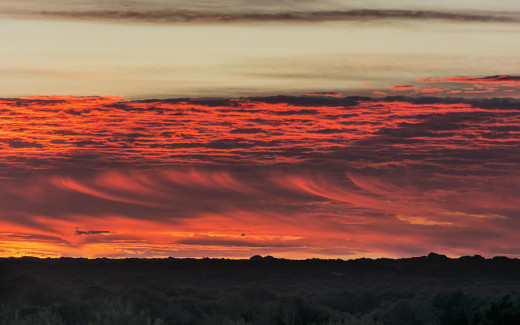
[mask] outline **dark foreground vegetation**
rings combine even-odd
[[[433,253],[427,256],[407,259],[311,260],[298,261],[256,256],[248,260],[204,259],[85,259],[63,258],[58,259],[12,258],[0,259],[0,324],[105,324],[115,325],[150,324],[360,324],[395,324],[404,325],[437,324],[520,325],[520,260],[501,257],[486,259],[478,256],[450,259]]]

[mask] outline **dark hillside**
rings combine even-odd
[[[454,259],[432,253],[425,257],[394,260],[390,259],[326,260],[289,260],[255,256],[249,260],[207,259],[74,259],[0,258],[0,324],[403,324],[520,324],[520,260],[497,257],[490,259],[477,256]]]

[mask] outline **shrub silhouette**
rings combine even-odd
[[[489,308],[484,312],[484,317],[481,318],[480,322],[474,324],[497,325],[511,325],[520,324],[520,305],[514,305],[511,298],[511,295],[506,295],[498,302],[493,302]],[[476,318],[479,319],[478,315]]]
[[[276,324],[281,325],[300,325],[321,324],[326,323],[329,317],[327,314],[320,310],[307,305],[303,299],[299,297],[282,297],[279,303],[278,310],[275,319]]]
[[[270,325],[274,324],[311,325],[341,324],[346,325],[520,325],[520,261],[503,257],[491,259],[476,256],[453,259],[443,256],[431,255],[408,259],[311,260],[297,261],[259,256],[246,260],[206,259],[128,259],[122,260],[100,259],[93,260],[65,258],[55,259],[0,259],[0,269],[4,271],[0,278],[0,325],[51,324],[63,325],[126,324],[172,325],[189,324]]]

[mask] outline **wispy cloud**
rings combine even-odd
[[[10,243],[8,253],[21,249],[21,240],[31,241],[30,253],[45,244],[52,251],[81,255],[140,256],[224,256],[264,253],[340,256],[372,253],[397,256],[407,255],[410,251],[470,252],[477,247],[481,254],[492,246],[494,252],[512,250],[520,223],[518,179],[520,109],[517,99],[505,98],[392,97],[275,96],[252,98],[184,98],[136,101],[105,97],[41,97],[2,99],[0,113],[3,131],[0,141],[1,188],[0,203],[0,226],[4,233],[14,234],[0,240]],[[394,91],[415,91],[408,84]]]
[[[404,255],[410,245],[422,251],[454,249],[468,252],[476,247],[484,254],[489,244],[506,249],[512,247],[520,221],[517,216],[520,198],[514,190],[518,178],[512,174],[496,176],[409,175],[403,178],[393,171],[362,171],[352,174],[340,170],[254,167],[249,170],[230,172],[229,176],[252,191],[243,194],[239,188],[228,189],[224,183],[217,187],[213,184],[210,169],[201,167],[191,172],[201,176],[197,179],[180,178],[173,182],[166,179],[160,170],[150,171],[129,170],[118,174],[98,172],[83,176],[74,176],[78,183],[91,184],[110,175],[116,179],[127,179],[126,183],[137,181],[164,192],[162,197],[155,197],[149,193],[141,193],[141,199],[161,203],[161,208],[145,207],[104,198],[87,196],[82,192],[66,192],[49,184],[49,180],[41,177],[28,179],[26,184],[20,180],[4,184],[4,196],[0,200],[3,209],[0,213],[2,228],[14,234],[0,238],[14,247],[22,240],[54,246],[55,251],[64,251],[72,241],[75,254],[89,254],[101,248],[118,256],[152,256],[159,247],[166,255],[187,256],[201,250],[213,251],[212,256],[220,256],[221,252],[229,255],[231,249],[250,251],[287,253],[297,250],[311,254],[317,249],[334,251],[337,256],[366,252],[390,255]],[[14,210],[27,215],[32,223],[16,218],[5,224],[6,216]],[[39,222],[51,227],[60,236],[46,235]],[[29,236],[15,229],[30,229],[43,235]],[[74,233],[68,231],[73,224],[94,224],[96,227],[76,227]],[[58,205],[51,203],[57,199],[66,200],[68,204]],[[126,195],[129,199],[140,192],[128,190]],[[28,192],[44,193],[29,200]],[[109,183],[105,183],[105,192],[114,191]]]
[[[55,19],[84,20],[94,20],[118,22],[138,22],[163,24],[196,22],[203,23],[235,22],[239,23],[250,22],[279,22],[283,23],[347,21],[358,22],[396,21],[444,21],[472,23],[476,22],[487,23],[520,23],[520,13],[482,12],[467,12],[419,10],[361,9],[348,10],[290,11],[268,12],[257,11],[245,12],[222,12],[208,11],[165,9],[155,11],[137,10],[139,11],[121,9],[115,10],[76,10],[72,11],[48,10],[39,11],[26,9],[27,10],[0,10],[0,14],[6,16],[24,18]]]
[[[489,84],[520,84],[520,76],[504,75],[494,75],[496,76],[478,77],[459,76],[455,77],[433,78],[427,78],[421,79],[421,82],[426,83],[466,83]]]
[[[302,242],[297,240],[246,240],[242,239],[226,237],[206,236],[198,236],[196,237],[183,239],[174,243],[179,244],[193,246],[213,246],[236,247],[260,247],[264,248],[277,247],[281,248],[294,247],[303,247]]]

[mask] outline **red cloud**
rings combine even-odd
[[[416,89],[416,87],[411,85],[401,85],[397,86],[389,87],[391,88],[389,89],[401,91],[403,90],[407,90]]]
[[[520,116],[518,99],[475,99],[418,97],[361,98],[357,97],[281,96],[250,99],[184,99],[133,101],[114,98],[37,98],[0,100],[1,135],[0,140],[0,255],[79,256],[250,256],[254,254],[293,257],[351,257],[365,255],[407,256],[432,251],[455,255],[478,251],[484,255],[506,254],[516,247],[520,201],[518,188]],[[410,88],[413,94],[435,93],[437,88]],[[92,229],[93,236],[76,236],[76,227],[85,233]],[[489,89],[473,83],[469,91]]]

